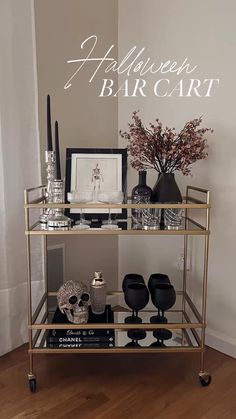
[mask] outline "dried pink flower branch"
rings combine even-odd
[[[204,159],[208,156],[207,149],[207,140],[203,138],[206,132],[214,132],[209,128],[200,128],[202,121],[202,117],[193,120],[186,123],[180,133],[176,133],[175,128],[163,127],[161,123],[157,118],[155,124],[150,123],[150,128],[144,127],[138,112],[140,111],[134,111],[132,115],[133,122],[128,124],[129,128],[128,132],[120,132],[121,137],[128,140],[128,152],[131,158],[131,166],[137,170],[155,169],[158,173],[172,173],[175,171],[180,171],[185,175],[191,174],[190,166],[198,160]]]

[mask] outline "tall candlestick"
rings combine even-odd
[[[46,197],[46,203],[53,203],[52,184],[53,182],[56,178],[56,162],[55,151],[45,151],[45,161],[46,165],[47,181],[47,185],[45,193]],[[51,208],[46,208],[40,216],[40,221],[42,225],[46,225],[47,221],[49,215],[53,213],[54,210]]]
[[[50,99],[50,95],[47,95],[47,151],[53,151],[52,138],[51,118],[51,110]]]
[[[61,173],[60,156],[59,139],[59,134],[58,121],[56,121],[55,124],[55,144],[56,162],[56,171],[57,179],[61,179]]]

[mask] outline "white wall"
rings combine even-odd
[[[235,46],[235,22],[236,4],[234,0],[199,0],[180,0],[176,2],[169,0],[118,0],[119,22],[117,39],[116,16],[116,2],[107,1],[80,1],[70,0],[68,8],[66,0],[35,0],[38,43],[38,67],[39,75],[41,143],[43,150],[45,142],[45,118],[44,99],[49,90],[55,98],[53,111],[62,123],[62,133],[63,149],[68,145],[77,145],[78,132],[78,146],[84,146],[92,139],[90,145],[114,146],[119,143],[123,147],[125,142],[115,137],[118,128],[126,129],[133,110],[139,109],[146,124],[158,117],[167,125],[181,129],[187,120],[203,115],[204,126],[214,128],[214,134],[209,136],[210,147],[208,160],[195,164],[192,177],[184,177],[178,173],[177,179],[183,193],[187,183],[208,188],[212,191],[212,228],[209,277],[207,341],[215,347],[236,356],[235,300],[236,290],[234,277],[235,227],[234,211],[236,198],[234,193],[236,180],[234,158],[236,150],[235,135],[236,124],[234,99],[236,91],[234,79],[236,59],[234,52]],[[100,32],[101,40],[101,50],[112,43],[119,45],[119,59],[133,46],[146,47],[146,55],[151,57],[157,62],[172,59],[181,62],[186,56],[192,64],[198,66],[194,76],[198,78],[221,78],[220,84],[214,91],[214,96],[209,98],[189,97],[156,98],[149,90],[147,98],[119,98],[118,127],[116,120],[116,98],[97,98],[96,86],[88,93],[86,74],[76,84],[80,91],[74,89],[66,100],[60,89],[66,77],[67,67],[60,64],[78,51],[77,46],[84,36],[91,34],[93,28]],[[168,272],[176,286],[180,283],[181,273],[177,268],[178,259],[182,250],[182,242],[180,238],[163,237],[150,239],[121,237],[119,241],[119,277],[121,282],[124,274],[130,271],[139,271],[147,278],[151,272],[160,271]],[[99,133],[95,135],[87,110],[88,105],[92,106],[92,118],[99,112]],[[112,275],[112,261],[117,265],[116,259],[110,259],[110,246],[102,242],[103,247],[109,251],[107,276]],[[129,191],[137,182],[137,174],[129,169]],[[197,237],[191,240],[191,247],[201,256]],[[148,185],[153,186],[156,174],[151,172],[148,176]],[[144,77],[151,86],[159,76]],[[85,264],[81,274],[86,274],[87,259],[81,256]],[[177,76],[168,76],[173,82],[177,81]],[[78,247],[73,247],[74,254],[78,254]],[[121,76],[118,83],[125,79]],[[193,270],[190,276],[193,282]]]
[[[117,56],[118,25],[117,20],[117,0],[99,0],[99,2],[92,0],[34,0],[35,8],[37,61],[39,101],[39,113],[42,173],[43,179],[45,175],[44,152],[46,145],[46,96],[50,92],[52,105],[52,118],[54,122],[58,118],[60,129],[60,148],[61,154],[62,176],[65,176],[65,164],[66,148],[87,147],[105,147],[112,148],[117,146],[118,118],[118,98],[110,98],[104,100],[99,97],[100,90],[99,75],[93,84],[89,84],[89,79],[95,69],[94,63],[90,62],[86,66],[72,82],[72,88],[64,90],[65,83],[77,68],[78,64],[67,65],[67,60],[87,56],[91,43],[82,51],[80,45],[85,39],[94,34],[98,36],[98,40],[95,54],[102,56],[107,45],[114,44],[113,57]],[[86,237],[59,237],[50,237],[48,241],[50,245],[64,243],[66,248],[66,279],[82,280],[86,282],[90,281],[95,270],[102,270],[112,290],[117,287],[118,245],[117,237],[100,237],[96,236]]]
[[[210,189],[212,194],[212,213],[209,276],[207,343],[236,357],[236,332],[235,323],[236,313],[235,256],[236,240],[235,231],[236,227],[235,214],[236,199],[235,188],[236,182],[235,165],[236,145],[235,134],[236,130],[235,103],[236,86],[235,81],[235,66],[236,62],[235,49],[235,22],[236,4],[234,0],[208,0],[204,1],[182,0],[175,2],[168,0],[119,0],[119,60],[133,46],[146,47],[146,55],[152,57],[157,62],[171,59],[180,61],[187,57],[191,63],[198,66],[194,78],[221,78],[220,84],[214,91],[214,96],[206,98],[192,97],[185,98],[173,97],[158,98],[149,93],[148,97],[130,98],[119,98],[119,128],[125,129],[131,118],[131,111],[139,109],[145,122],[153,121],[157,116],[166,125],[175,126],[177,130],[181,129],[186,121],[202,115],[204,126],[214,128],[214,134],[209,135],[209,159],[195,164],[192,177],[184,178],[181,174],[176,177],[183,193],[187,184],[197,185]],[[180,272],[174,273],[181,248],[181,242],[171,244],[170,238],[142,239],[123,238],[119,239],[119,265],[121,266],[120,281],[124,272],[136,270],[144,274],[147,279],[151,271],[165,271],[170,273],[174,281],[180,277]],[[137,183],[137,174],[129,173],[130,189]],[[156,75],[144,78],[151,84],[161,77]],[[148,176],[150,186],[154,185],[155,173]],[[120,81],[124,80],[124,76],[120,76]],[[177,81],[177,76],[170,78]],[[120,139],[120,146],[125,143]]]
[[[87,43],[83,51],[80,44],[91,35],[97,35],[98,39],[94,54],[100,57],[111,43],[115,45],[111,55],[117,57],[117,39],[118,35],[117,10],[117,0],[99,0],[99,2],[92,0],[34,0],[35,10],[37,60],[39,99],[39,112],[41,155],[44,164],[44,153],[46,145],[46,95],[51,93],[53,123],[57,118],[60,126],[60,140],[62,175],[65,175],[65,151],[67,147],[115,147],[117,143],[117,120],[118,102],[117,98],[109,98],[103,101],[99,96],[101,86],[99,74],[90,85],[89,80],[95,68],[94,62],[88,62],[85,66],[72,81],[71,89],[64,90],[64,86],[69,78],[78,67],[77,63],[68,64],[67,60],[85,57],[92,46],[92,41]],[[44,176],[44,165],[42,165],[43,175]]]

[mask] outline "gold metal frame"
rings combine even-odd
[[[43,353],[59,354],[64,353],[147,353],[200,352],[200,377],[205,376],[204,367],[205,336],[206,320],[207,285],[210,226],[210,194],[208,190],[187,185],[186,196],[183,204],[144,204],[140,205],[130,204],[119,204],[115,205],[101,204],[45,204],[45,184],[35,188],[25,189],[24,194],[25,222],[26,226],[27,266],[28,301],[29,357],[29,379],[34,378],[33,365],[33,355]],[[56,293],[48,291],[47,265],[47,237],[55,234],[64,235],[73,234],[92,235],[99,234],[104,235],[182,235],[184,239],[184,260],[182,289],[176,293],[182,298],[182,309],[169,311],[182,313],[182,323],[155,324],[149,323],[136,324],[134,328],[149,330],[164,328],[182,331],[182,346],[159,348],[125,348],[120,347],[101,349],[76,349],[72,348],[54,349],[44,347],[47,331],[51,329],[68,329],[78,328],[78,325],[64,324],[51,324],[48,308],[48,298],[55,297]],[[43,208],[125,208],[129,209],[136,208],[182,208],[185,212],[185,226],[183,230],[158,230],[154,231],[136,230],[94,230],[90,231],[86,230],[51,231],[39,229],[39,223],[30,224],[29,217],[31,210]],[[188,235],[204,236],[204,263],[202,287],[202,308],[201,314],[186,291],[188,248]],[[32,313],[31,265],[31,239],[33,235],[43,236],[45,291],[38,304],[36,310]],[[205,225],[201,224],[188,215],[192,209],[205,211]],[[106,324],[107,328],[118,330],[127,330],[132,329],[133,325],[121,323]],[[104,324],[84,324],[79,327],[85,329],[92,328],[96,329],[104,328]],[[28,199],[31,192],[40,192],[41,196],[32,200]],[[204,200],[191,196],[195,194],[200,194],[204,196]],[[122,291],[112,291],[110,295],[120,295]],[[128,311],[120,307],[115,311]],[[42,320],[37,322],[40,314],[42,314]]]

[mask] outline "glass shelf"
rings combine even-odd
[[[210,234],[207,219],[207,215],[210,208],[209,197],[209,191],[200,188],[188,187],[187,192],[187,196],[183,198],[183,203],[179,204],[168,203],[136,204],[132,204],[130,197],[123,204],[107,204],[101,203],[79,204],[70,204],[66,203],[58,204],[46,204],[44,195],[34,200],[29,200],[29,192],[32,190],[26,190],[25,195],[25,209],[27,214],[26,219],[29,220],[29,211],[34,209],[57,208],[68,209],[67,215],[73,219],[74,214],[69,214],[70,209],[75,210],[79,213],[82,208],[86,217],[86,210],[94,209],[103,210],[104,214],[108,209],[127,209],[127,219],[118,220],[120,214],[117,214],[117,221],[119,225],[119,229],[113,230],[108,229],[104,230],[93,224],[91,229],[85,230],[76,230],[72,228],[64,230],[47,230],[44,226],[37,222],[30,226],[28,222],[25,235],[82,235],[116,235],[114,236],[125,235],[202,235],[206,236]],[[156,208],[162,209],[175,208],[183,210],[183,218],[182,227],[177,230],[170,229],[148,230],[134,228],[131,224],[131,209],[149,209]],[[201,192],[205,195],[204,199],[200,200],[195,197],[189,195],[189,190]],[[34,188],[38,190],[40,194],[40,188]]]
[[[35,334],[36,338],[34,343],[33,350],[38,352],[43,351],[50,352],[61,351],[65,352],[70,351],[77,351],[92,352],[97,351],[102,352],[113,351],[117,352],[124,351],[130,352],[131,351],[171,351],[180,350],[185,352],[197,350],[201,350],[200,339],[200,332],[203,325],[192,310],[190,305],[186,306],[186,313],[180,308],[182,300],[182,292],[178,292],[176,304],[172,310],[165,312],[168,323],[164,324],[158,324],[150,323],[150,317],[157,314],[157,311],[152,309],[139,311],[138,315],[142,320],[141,324],[126,324],[124,319],[132,313],[126,307],[120,306],[113,307],[114,323],[98,323],[81,325],[52,323],[54,313],[48,313],[43,323],[33,325],[32,329],[36,330]],[[84,336],[89,336],[99,329],[109,330],[111,340],[106,340],[106,343],[100,343],[96,341],[89,345],[81,340],[82,332]],[[164,345],[158,346],[152,346],[158,342],[153,333],[158,329],[172,330],[172,338],[163,341]],[[62,329],[70,330],[68,343],[68,336],[60,336],[57,340],[51,339],[55,334],[53,330],[57,332]],[[132,340],[128,334],[132,333],[135,329],[137,337],[145,330],[145,336],[142,340],[136,339]]]
[[[110,341],[106,344],[92,343],[87,345],[82,343],[78,338],[71,339],[70,343],[65,342],[62,337],[60,343],[56,344],[47,342],[45,339],[42,345],[40,338],[37,343],[34,347],[35,349],[44,348],[60,350],[61,349],[93,349],[97,350],[116,349],[122,348],[133,349],[144,349],[148,348],[152,349],[158,349],[152,344],[157,342],[153,335],[153,332],[149,331],[146,331],[146,337],[143,339],[138,341],[137,343],[132,341],[128,336],[127,332],[123,331],[115,331],[114,336],[114,341],[110,337]],[[193,335],[191,330],[186,332],[184,329],[181,329],[177,332],[172,332],[172,338],[163,342],[159,348],[163,350],[170,348],[199,348],[198,344]],[[131,343],[135,343],[132,348],[127,345]]]
[[[24,233],[27,235],[48,235],[46,236],[55,235],[116,235],[186,235],[184,234],[193,235],[209,235],[210,232],[203,226],[191,219],[186,219],[186,229],[185,226],[185,218],[183,218],[183,222],[181,228],[177,230],[166,229],[150,230],[138,229],[132,228],[131,224],[131,220],[129,217],[127,221],[123,220],[118,220],[118,224],[119,228],[114,230],[104,229],[104,230],[99,227],[93,228],[86,230],[77,230],[72,228],[64,230],[59,229],[57,230],[48,230],[38,222],[29,229],[29,230]]]

